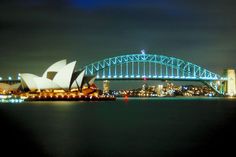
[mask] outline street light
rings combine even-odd
[[[20,80],[22,78],[20,77],[21,75],[19,72],[18,75],[17,79]]]

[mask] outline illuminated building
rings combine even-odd
[[[227,86],[227,94],[231,96],[236,95],[236,81],[235,74],[235,70],[231,69],[227,69],[227,79],[228,77]]]
[[[110,81],[106,80],[104,81],[103,82],[103,93],[109,93],[110,87]]]
[[[19,89],[21,84],[19,83],[14,84],[10,85],[6,83],[0,83],[0,93],[3,94],[7,94],[13,91],[15,91]]]
[[[158,85],[156,89],[157,96],[158,95],[162,95],[163,85]]]
[[[31,91],[52,90],[62,90],[67,91],[73,89],[82,89],[83,85],[85,85],[89,86],[93,84],[94,84],[95,77],[89,76],[89,77],[84,75],[84,70],[80,71],[76,71],[74,70],[76,63],[76,61],[66,64],[66,60],[62,60],[55,63],[48,68],[41,77],[33,74],[25,73],[21,73],[20,75],[22,88],[25,90],[29,89]]]
[[[142,90],[145,91],[149,90],[148,89],[148,84],[146,83],[145,82],[142,86]]]

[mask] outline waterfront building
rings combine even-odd
[[[142,86],[142,90],[145,91],[147,91],[149,87],[147,83],[145,82]]]
[[[227,94],[230,96],[236,95],[236,81],[235,70],[233,69],[228,69],[227,68],[226,73],[228,79],[226,87],[227,89]]]
[[[20,73],[19,75],[21,83],[10,85],[5,83],[1,83],[0,86],[0,92],[11,92],[19,89],[20,88],[25,91],[37,92],[44,91],[54,91],[58,90],[69,91],[76,89],[80,91],[81,91],[84,86],[87,88],[91,87],[95,87],[94,83],[95,79],[95,76],[85,76],[85,70],[77,71],[74,70],[76,63],[76,61],[67,64],[65,59],[57,62],[52,65],[45,71],[41,77],[33,74],[27,73]]]
[[[158,95],[162,95],[163,94],[162,90],[163,92],[163,85],[158,85],[156,89],[157,96]]]
[[[106,80],[104,81],[103,82],[103,91],[104,95],[105,93],[109,93],[110,89],[110,81]]]
[[[12,84],[12,85],[5,83],[0,83],[0,94],[6,94],[19,90],[21,84],[20,83]]]

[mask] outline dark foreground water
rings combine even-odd
[[[160,157],[183,156],[189,157],[196,156],[213,156],[217,155],[224,156],[235,156],[236,138],[236,99],[214,98],[164,98],[160,99],[130,99],[126,101],[119,99],[117,101],[97,102],[31,102],[19,104],[0,104],[0,156],[6,153],[8,157],[13,154],[33,157],[37,156],[74,157],[92,156],[107,157],[138,156],[149,157],[156,156]]]

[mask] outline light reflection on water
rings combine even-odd
[[[17,122],[17,124],[31,133],[36,143],[40,144],[46,154],[56,156],[123,156],[127,155],[142,156],[171,156],[184,155],[189,156],[188,151],[199,151],[198,147],[208,147],[209,141],[208,136],[218,137],[218,132],[224,125],[230,123],[236,119],[236,99],[225,98],[191,97],[140,98],[131,98],[130,96],[126,102],[123,98],[118,98],[117,101],[87,102],[88,101],[74,102],[66,102],[62,101],[58,102],[27,102],[20,104],[8,105],[10,104],[0,104],[0,109],[6,113],[10,120]],[[229,136],[224,131],[220,131],[225,136]]]

